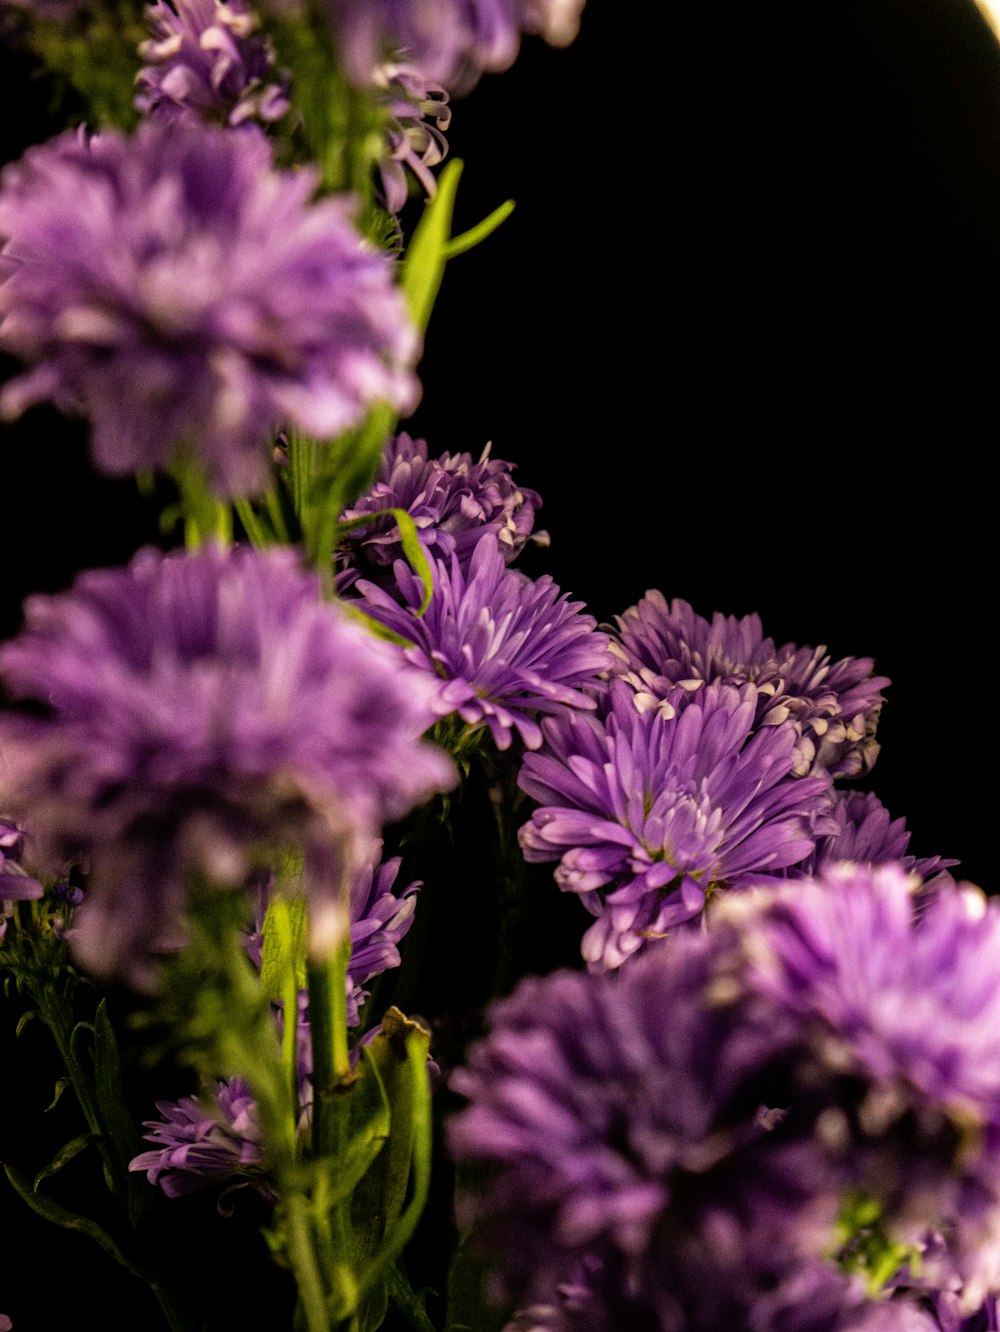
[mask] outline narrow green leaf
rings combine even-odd
[[[29,1182],[12,1167],[4,1163],[4,1171],[13,1188],[37,1215],[48,1221],[65,1229],[74,1230],[90,1236],[110,1256],[126,1270],[144,1282],[147,1278],[130,1262],[114,1239],[97,1223],[91,1219],[74,1212],[58,1203],[44,1194],[34,1192]]]
[[[409,243],[403,263],[402,288],[408,301],[412,318],[422,333],[426,330],[443,274],[457,189],[464,165],[460,159],[453,159],[444,168],[439,177],[435,197],[425,209]]]
[[[41,1168],[34,1178],[33,1191],[37,1192],[40,1184],[43,1180],[56,1174],[97,1139],[97,1135],[88,1132],[77,1136],[61,1148],[47,1165]]]
[[[403,553],[411,566],[421,579],[424,590],[421,602],[416,614],[417,618],[423,616],[429,606],[433,589],[433,579],[431,567],[424,548],[420,541],[415,523],[408,512],[399,508],[388,510],[395,518],[399,528]]]
[[[509,198],[475,226],[448,241],[442,250],[445,260],[451,259],[473,248],[484,240],[498,228],[514,212],[515,202]]]
[[[134,1226],[152,1205],[152,1193],[143,1179],[129,1171],[129,1164],[138,1151],[138,1133],[126,1099],[119,1046],[107,1013],[106,1004],[102,998],[95,1013],[93,1054],[95,1084],[94,1089],[103,1128],[106,1150],[109,1141],[117,1171],[106,1169],[106,1177],[110,1189],[126,1206],[130,1220]],[[113,1163],[106,1158],[106,1167]]]
[[[426,1291],[415,1292],[407,1276],[397,1262],[389,1268],[387,1275],[389,1298],[403,1314],[416,1332],[437,1332],[426,1310]]]
[[[72,1081],[70,1077],[66,1076],[61,1076],[55,1084],[53,1099],[45,1108],[43,1114],[53,1110],[60,1100],[65,1090],[72,1085]]]
[[[15,1037],[20,1037],[22,1033],[30,1021],[39,1015],[37,1009],[29,1009],[23,1013],[16,1024],[15,1033]]]

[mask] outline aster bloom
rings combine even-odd
[[[756,1295],[789,1277],[810,1247],[828,1240],[836,1213],[823,1188],[813,1200],[816,1174],[794,1140],[783,1139],[781,1119],[762,1113],[761,1095],[785,1092],[780,1059],[793,1034],[752,1007],[714,1006],[710,996],[727,970],[733,942],[712,930],[680,937],[676,944],[613,976],[563,972],[522,982],[511,996],[492,1006],[489,1037],[472,1048],[466,1067],[452,1075],[451,1086],[470,1102],[448,1125],[449,1150],[459,1164],[473,1166],[480,1186],[459,1193],[459,1219],[496,1260],[495,1287],[506,1299],[530,1300],[554,1332],[596,1332],[602,1326],[649,1332],[717,1332],[718,1327],[748,1327],[747,1309]]]
[[[350,885],[350,920],[351,954],[347,972],[348,1025],[358,1025],[361,1006],[369,995],[363,986],[385,971],[398,967],[401,961],[398,945],[412,925],[420,882],[415,880],[399,893],[394,890],[402,860],[399,856],[380,862],[381,841],[371,847],[369,859],[353,870]],[[271,896],[270,876],[266,876],[258,896],[255,927],[246,940],[247,953],[257,967],[261,967],[264,923]]]
[[[42,398],[92,417],[94,462],[102,472],[118,474],[169,467],[180,447],[195,452],[218,495],[248,494],[266,479],[275,424],[290,423],[321,439],[335,436],[360,420],[375,401],[385,400],[401,411],[413,408],[419,389],[411,370],[418,344],[388,258],[367,245],[352,223],[350,202],[332,197],[310,204],[317,178],[314,170],[275,171],[265,137],[208,127],[182,129],[150,120],[134,136],[67,134],[31,150],[0,177],[0,235],[7,237],[0,259],[0,346],[35,365],[6,386],[0,404],[11,417]]]
[[[941,892],[915,914],[912,894],[920,882],[897,865],[871,867],[843,864],[759,903],[735,901],[728,907],[730,918],[752,933],[751,985],[801,1026],[806,1044],[802,1080],[841,1082],[843,1099],[826,1118],[827,1150],[842,1157],[858,1191],[878,1202],[886,1229],[898,1240],[920,1250],[928,1227],[936,1225],[946,1240],[937,1256],[924,1251],[921,1264],[932,1281],[936,1275],[959,1276],[963,1311],[971,1314],[1000,1282],[1000,910],[969,884]]]
[[[822,768],[837,776],[857,776],[870,770],[877,756],[876,727],[888,678],[874,676],[871,658],[846,658],[832,664],[824,646],[815,649],[787,644],[778,649],[771,638],[764,638],[759,617],[753,614],[739,619],[715,613],[711,623],[696,614],[687,602],[677,599],[668,604],[659,591],[653,591],[617,619],[618,670],[633,688],[639,709],[668,711],[684,702],[676,687],[691,693],[715,681],[738,685],[751,681],[759,689],[758,725],[776,725],[789,718],[800,733],[796,769],[799,774]]]
[[[519,487],[512,478],[515,465],[491,457],[489,443],[476,462],[469,453],[446,454],[429,459],[427,442],[403,432],[387,441],[372,488],[342,515],[342,522],[373,515],[394,507],[408,512],[420,534],[421,542],[431,553],[445,560],[455,555],[462,571],[467,573],[472,556],[483,534],[494,533],[506,563],[511,563],[529,541],[547,545],[547,533],[533,533],[535,514],[542,502],[536,491]],[[385,576],[402,553],[399,529],[394,521],[385,517],[351,534],[342,583],[352,583],[362,568],[369,577]]]
[[[540,34],[551,46],[567,46],[577,35],[584,0],[439,0],[433,5],[414,0],[327,0],[330,17],[346,69],[357,84],[369,83],[373,69],[384,59],[400,52],[419,66],[429,78],[453,89],[466,90],[483,71],[501,71],[509,67],[517,56],[522,32]]]
[[[836,830],[827,813],[831,798],[827,778],[793,778],[797,733],[790,724],[756,729],[757,692],[753,686],[709,685],[671,715],[635,709],[630,687],[618,680],[610,687],[604,717],[570,716],[544,723],[545,748],[525,758],[518,785],[540,805],[518,836],[529,862],[560,861],[554,877],[562,890],[576,892],[597,920],[583,937],[582,952],[592,969],[616,968],[652,939],[700,916],[712,895],[767,884],[812,853],[816,837]]]
[[[16,823],[0,815],[0,901],[7,902],[36,899],[43,896],[42,884],[28,873],[21,862],[24,850],[24,832]]]
[[[617,974],[562,973],[526,981],[491,1010],[489,1031],[451,1081],[468,1103],[447,1126],[451,1154],[480,1181],[460,1196],[460,1220],[496,1260],[498,1289],[507,1298],[533,1300],[540,1328],[588,1332],[586,1288],[591,1282],[606,1311],[618,1290],[618,1310],[603,1326],[667,1332],[713,1332],[727,1326],[762,1332],[873,1332],[936,1327],[923,1292],[877,1283],[842,1229],[851,1206],[869,1205],[863,1244],[909,1245],[936,1224],[959,1283],[961,1317],[976,1314],[995,1277],[995,1236],[1000,1214],[995,1132],[1000,1112],[1000,913],[968,887],[942,894],[920,918],[911,910],[914,881],[898,866],[844,868],[809,882],[729,897],[704,932],[688,932]],[[584,1274],[575,1310],[565,1294]],[[530,1304],[515,1328],[532,1328]]]
[[[465,574],[454,552],[449,563],[433,560],[433,593],[425,615],[416,617],[423,593],[421,582],[403,561],[396,562],[395,573],[403,605],[365,579],[356,584],[366,613],[413,644],[404,655],[439,685],[438,706],[441,716],[455,711],[466,725],[487,728],[498,749],[509,749],[515,732],[527,748],[536,748],[543,738],[537,716],[595,707],[593,698],[585,691],[612,662],[604,634],[597,632],[594,618],[583,613],[583,603],[569,601],[546,575],[535,581],[506,567],[499,541],[491,531],[480,538]]]
[[[817,838],[812,853],[787,871],[788,878],[812,877],[840,861],[874,865],[898,862],[908,871],[916,874],[926,883],[939,878],[952,882],[946,871],[959,862],[941,857],[918,858],[906,853],[911,836],[903,818],[892,820],[888,811],[874,793],[836,791],[829,813],[836,826],[836,831]]]
[[[271,1201],[275,1196],[264,1181],[263,1137],[256,1105],[244,1080],[219,1081],[211,1093],[201,1096],[189,1096],[177,1101],[157,1101],[161,1119],[145,1121],[145,1138],[157,1147],[137,1155],[130,1163],[129,1170],[146,1172],[149,1184],[159,1185],[169,1197],[177,1197],[241,1177],[254,1184]]]
[[[431,169],[444,161],[448,150],[446,134],[452,120],[448,93],[441,85],[428,80],[416,65],[402,60],[379,65],[373,76],[373,83],[383,90],[388,119],[386,130],[386,153],[378,163],[385,206],[390,213],[398,214],[406,203],[409,193],[408,171],[419,183],[429,200],[436,194],[436,180]]]
[[[242,887],[255,861],[269,863],[281,848],[305,848],[307,890],[317,908],[330,898],[340,873],[364,861],[382,826],[454,781],[454,770],[442,752],[420,738],[432,719],[432,685],[420,671],[409,670],[398,648],[375,638],[321,597],[318,577],[302,571],[291,548],[258,552],[240,547],[180,556],[141,551],[126,570],[88,571],[66,595],[28,599],[25,631],[0,651],[0,674],[17,694],[51,704],[48,717],[6,717],[0,724],[0,803],[30,808],[35,845],[50,858],[86,857],[89,869],[88,896],[79,909],[73,943],[86,963],[104,972],[134,966],[148,948],[176,943],[187,878]]]
[[[16,823],[0,816],[0,941],[6,932],[8,918],[13,909],[13,902],[38,899],[43,895],[44,890],[42,884],[28,873],[20,862],[23,854],[24,833]]]
[[[158,0],[145,11],[152,36],[140,45],[139,56],[146,62],[137,76],[135,106],[140,112],[191,123],[206,120],[233,127],[253,121],[268,123],[280,119],[290,107],[286,79],[276,74],[274,52],[269,40],[258,31],[258,20],[244,0]]]

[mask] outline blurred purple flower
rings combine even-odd
[[[419,345],[386,256],[369,248],[351,222],[351,203],[341,197],[309,202],[317,181],[314,170],[275,171],[264,136],[146,121],[134,136],[68,134],[33,149],[4,171],[0,188],[0,235],[7,237],[0,259],[0,346],[34,364],[34,369],[7,384],[0,403],[10,417],[42,398],[92,416],[95,465],[112,475],[168,467],[180,449],[195,451],[219,495],[243,494],[261,488],[269,470],[272,433],[281,422],[325,439],[357,423],[378,399],[408,411],[417,400],[418,386],[411,370]]]
[[[776,725],[790,718],[800,735],[795,772],[799,775],[822,768],[837,776],[857,776],[870,770],[878,754],[875,732],[888,678],[874,676],[871,658],[846,658],[832,664],[825,648],[776,647],[772,639],[763,637],[759,616],[752,615],[739,619],[716,613],[710,623],[695,613],[687,602],[677,599],[668,605],[661,592],[653,590],[616,620],[620,672],[632,687],[639,709],[669,712],[684,702],[684,694],[716,681],[738,686],[751,681],[759,691],[757,726]]]
[[[466,91],[484,71],[501,71],[509,67],[517,56],[522,32],[540,34],[551,46],[567,46],[577,35],[584,0],[437,0],[433,5],[420,0],[327,0],[330,16],[347,71],[356,84],[367,84],[379,63],[401,52],[404,59],[414,61],[429,78],[453,90]],[[270,0],[276,8],[287,9],[287,0]]]
[[[448,93],[441,85],[427,79],[416,65],[402,61],[378,65],[373,77],[375,85],[384,90],[384,101],[389,116],[386,131],[386,154],[379,163],[382,193],[387,211],[397,215],[406,203],[409,193],[408,170],[417,181],[429,200],[436,194],[436,180],[431,169],[444,161],[448,151],[446,132],[450,126],[451,112]]]
[[[968,884],[942,891],[915,913],[914,892],[920,881],[898,865],[870,866],[839,864],[812,880],[791,884],[771,898],[731,900],[726,918],[752,939],[749,978],[752,988],[800,1026],[805,1044],[801,1085],[842,1084],[842,1101],[827,1114],[824,1130],[827,1152],[838,1157],[860,1195],[876,1199],[894,1239],[919,1249],[929,1228],[940,1229],[947,1239],[937,1265],[961,1279],[964,1313],[972,1312],[989,1292],[1000,1288],[1000,909]]]
[[[767,884],[812,853],[816,837],[837,830],[827,813],[831,798],[827,778],[792,778],[797,732],[789,725],[755,728],[757,694],[753,686],[708,685],[673,716],[636,710],[628,685],[616,681],[611,687],[603,717],[572,715],[544,723],[545,747],[526,757],[518,783],[540,806],[520,831],[521,848],[529,861],[559,860],[555,875],[561,890],[576,892],[597,920],[583,937],[582,952],[592,969],[616,968],[651,940],[701,916],[709,898],[721,892]]]
[[[147,949],[175,944],[188,876],[241,887],[255,863],[269,863],[275,850],[295,845],[306,853],[306,887],[320,907],[341,870],[363,863],[382,827],[455,779],[445,754],[419,737],[432,720],[433,683],[421,672],[408,668],[398,647],[375,638],[321,597],[318,577],[300,570],[294,550],[209,549],[187,556],[141,551],[128,569],[85,572],[66,595],[28,599],[25,631],[0,651],[0,674],[16,694],[49,703],[48,717],[9,716],[0,720],[5,762],[0,777],[0,803],[14,811],[31,809],[32,834],[40,859],[84,855],[89,861],[88,896],[79,910],[73,943],[86,964],[103,971],[138,968]]]
[[[528,749],[542,743],[538,715],[593,708],[594,701],[585,691],[612,662],[605,635],[597,632],[594,618],[583,613],[583,603],[569,601],[546,575],[534,581],[506,567],[500,542],[491,531],[481,536],[465,573],[455,552],[449,565],[439,559],[433,562],[433,593],[426,614],[416,617],[422,594],[422,583],[403,561],[396,561],[395,574],[404,604],[400,605],[374,583],[362,580],[356,586],[363,599],[361,607],[376,620],[414,644],[404,655],[438,685],[438,706],[441,716],[454,712],[470,727],[486,726],[499,750],[510,747],[515,731]]]
[[[535,513],[543,502],[535,491],[517,486],[513,478],[514,464],[491,458],[488,444],[476,462],[468,452],[428,459],[427,443],[403,432],[387,441],[373,486],[342,515],[342,522],[375,514],[390,508],[401,508],[410,514],[429,553],[447,561],[454,554],[465,574],[480,538],[487,532],[495,534],[506,564],[512,562],[529,540],[542,545],[549,541],[546,532],[533,534]],[[347,536],[347,565],[341,577],[342,586],[349,586],[362,572],[394,591],[394,580],[389,577],[392,564],[403,555],[397,523],[384,517]]]
[[[913,879],[893,866],[834,870],[820,879],[727,897],[705,932],[689,931],[616,974],[561,973],[527,980],[491,1010],[489,1031],[450,1083],[469,1102],[447,1125],[449,1149],[471,1182],[459,1194],[459,1222],[492,1258],[496,1292],[528,1305],[514,1329],[597,1332],[587,1312],[589,1287],[609,1326],[667,1332],[889,1332],[935,1328],[923,1291],[907,1291],[858,1259],[843,1225],[860,1198],[887,1244],[917,1247],[928,1226],[939,1226],[962,1285],[962,1317],[972,1316],[995,1283],[1000,1190],[996,1135],[1000,1109],[1000,912],[967,888],[942,893],[919,919],[912,912]]]
[[[289,110],[287,79],[275,74],[273,49],[269,40],[258,31],[258,20],[245,0],[157,0],[145,10],[152,36],[141,44],[138,54],[146,62],[136,77],[136,107],[140,112],[189,123],[211,121],[232,127],[255,121],[274,122]]]

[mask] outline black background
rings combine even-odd
[[[528,41],[516,66],[455,103],[451,153],[465,160],[457,223],[469,226],[510,195],[518,209],[493,238],[449,267],[420,366],[425,397],[407,428],[427,438],[432,453],[493,447],[545,501],[539,518],[553,544],[525,560],[608,620],[655,586],[702,612],[758,613],[776,640],[828,645],[833,656],[870,655],[892,682],[880,729],[884,749],[868,785],[912,828],[914,852],[958,857],[961,874],[994,890],[995,759],[997,736],[993,464],[1000,427],[997,320],[1000,303],[1000,51],[970,0],[844,0],[825,4],[720,0],[684,6],[590,0],[577,44],[562,52]],[[156,513],[129,484],[94,478],[87,464],[85,427],[39,408],[2,433],[3,634],[15,631],[25,593],[65,587],[79,568],[125,561],[140,543],[157,539]],[[54,1239],[19,1213],[0,1293],[18,1331],[63,1327],[92,1313],[101,1291],[87,1288],[86,1242],[56,1237],[56,1249],[72,1278],[34,1304],[16,1265]],[[2,55],[9,157],[52,131],[45,91],[17,53]]]

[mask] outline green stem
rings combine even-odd
[[[317,1261],[311,1231],[308,1200],[300,1193],[292,1191],[285,1197],[282,1210],[285,1220],[288,1254],[296,1282],[301,1310],[304,1314],[308,1332],[330,1332],[330,1328],[320,1270]]]

